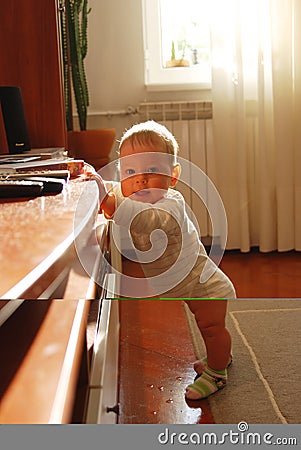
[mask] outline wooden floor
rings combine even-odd
[[[207,400],[203,400],[196,405],[187,405],[184,398],[185,387],[192,381],[195,375],[192,366],[194,356],[183,308],[182,302],[175,300],[120,300],[121,324],[120,363],[120,389],[119,393],[120,413],[118,422],[124,424],[183,424],[214,423]],[[279,253],[275,252],[264,254],[254,251],[244,254],[236,251],[226,252],[220,266],[233,281],[239,298],[301,298],[301,254],[297,252]]]

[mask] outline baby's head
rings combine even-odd
[[[152,203],[156,202],[162,198],[169,187],[173,187],[176,183],[180,172],[180,168],[177,162],[178,144],[175,138],[172,134],[165,126],[153,121],[146,122],[137,124],[125,132],[121,139],[119,147],[120,159],[120,174],[122,194],[126,197],[130,197],[135,200]]]
[[[120,156],[122,156],[121,153],[122,148],[125,142],[130,143],[134,150],[140,147],[147,145],[152,145],[159,149],[158,151],[169,154],[173,156],[173,164],[176,165],[177,163],[177,156],[179,148],[178,144],[175,138],[171,132],[164,126],[150,119],[149,121],[133,125],[130,129],[125,131],[120,141],[119,148]],[[141,150],[142,153],[145,150]]]

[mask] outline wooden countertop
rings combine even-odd
[[[62,194],[39,197],[32,199],[0,200],[0,299],[38,298],[58,275],[74,260],[80,247],[86,244],[98,214],[98,198],[96,184],[75,179],[70,181]]]

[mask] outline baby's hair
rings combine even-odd
[[[149,143],[154,145],[158,145],[158,141],[166,151],[166,153],[173,155],[173,164],[175,165],[177,162],[177,157],[179,146],[175,138],[171,132],[163,125],[151,120],[148,121],[144,122],[133,125],[130,129],[126,130],[121,139],[119,145],[119,153],[121,148],[125,141],[129,141],[133,145],[137,144],[142,145]]]

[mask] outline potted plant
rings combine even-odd
[[[87,112],[89,104],[89,95],[85,69],[85,59],[87,54],[88,44],[87,36],[88,22],[88,16],[91,10],[88,5],[88,0],[65,0],[65,7],[61,14],[61,26],[62,48],[66,121],[68,141],[68,150],[72,157],[82,158],[94,166],[96,170],[105,165],[110,161],[109,155],[116,135],[115,128],[90,130],[87,129]],[[73,117],[72,93],[73,91],[78,116],[79,130],[75,129]]]
[[[172,41],[171,50],[171,55],[170,60],[166,61],[166,68],[175,67],[185,67],[189,66],[189,62],[186,58],[185,60],[186,44],[186,40],[182,40],[178,42],[178,46],[181,50],[181,56],[180,58],[176,58],[175,44],[173,39]]]

